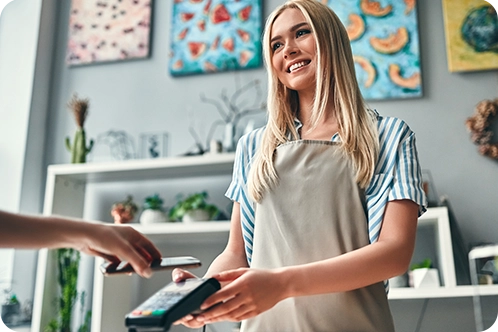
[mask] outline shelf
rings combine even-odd
[[[388,299],[393,300],[417,299],[436,298],[448,298],[480,296],[489,296],[498,295],[498,285],[473,286],[468,285],[468,286],[443,287],[433,288],[390,288]]]
[[[180,234],[207,233],[227,233],[230,229],[230,221],[209,221],[207,222],[183,223],[184,222],[165,223],[149,225],[133,224],[128,224],[145,235],[176,235]]]
[[[220,174],[231,174],[234,160],[234,153],[224,153],[222,154],[217,154],[197,156],[151,159],[129,160],[116,162],[50,165],[48,168],[48,176],[56,176],[62,179],[72,181],[85,183],[121,181],[129,181],[151,179],[196,176],[204,176]]]

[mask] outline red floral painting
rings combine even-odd
[[[174,76],[259,67],[262,63],[261,56],[261,0],[173,0],[173,13],[171,33],[171,55],[169,68],[170,73]]]
[[[66,60],[69,65],[79,65],[143,58],[148,57],[149,53],[151,9],[151,0],[91,0],[72,0],[71,12],[69,22],[69,35]]]

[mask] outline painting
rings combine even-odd
[[[483,0],[461,0],[457,1],[447,0],[443,0],[443,7],[448,65],[449,72],[455,72],[485,70],[498,68],[498,17],[495,10],[490,4]]]
[[[67,64],[72,66],[144,58],[149,56],[151,9],[151,0],[110,0],[104,1],[72,0],[69,22],[69,34],[66,59]]]
[[[377,100],[401,98],[410,98],[422,96],[419,38],[416,0],[381,0],[377,1],[369,0],[320,0],[331,8],[338,16],[347,29],[353,51],[357,78],[364,98],[368,100]]]
[[[217,0],[173,0],[173,13],[171,30],[171,47],[169,67],[169,71],[172,76],[176,76],[233,70],[255,68],[261,66],[262,62],[260,41],[262,20],[262,0],[241,0],[237,1]]]

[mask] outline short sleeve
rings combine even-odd
[[[388,200],[390,201],[407,199],[411,200],[419,205],[419,217],[426,211],[427,205],[426,197],[422,187],[422,179],[421,170],[418,158],[415,135],[412,131],[411,131],[399,145],[395,161],[395,165],[393,175],[393,181]]]

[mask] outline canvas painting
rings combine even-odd
[[[353,51],[357,77],[364,99],[373,100],[420,97],[422,93],[418,25],[416,0],[381,0],[377,1],[369,0],[320,0],[334,10],[346,27]]]
[[[262,0],[241,0],[237,1],[215,0],[173,0],[173,14],[171,30],[171,49],[169,67],[170,74],[174,76],[253,68],[258,67],[262,64],[261,51]]]
[[[69,22],[69,36],[66,60],[69,65],[79,65],[144,58],[149,56],[151,9],[151,0],[110,0],[106,1],[72,0]]]
[[[443,5],[445,28],[448,68],[450,72],[471,71],[491,69],[498,69],[498,17],[494,8],[487,2],[483,0],[461,0],[457,1],[447,0],[443,0]]]

